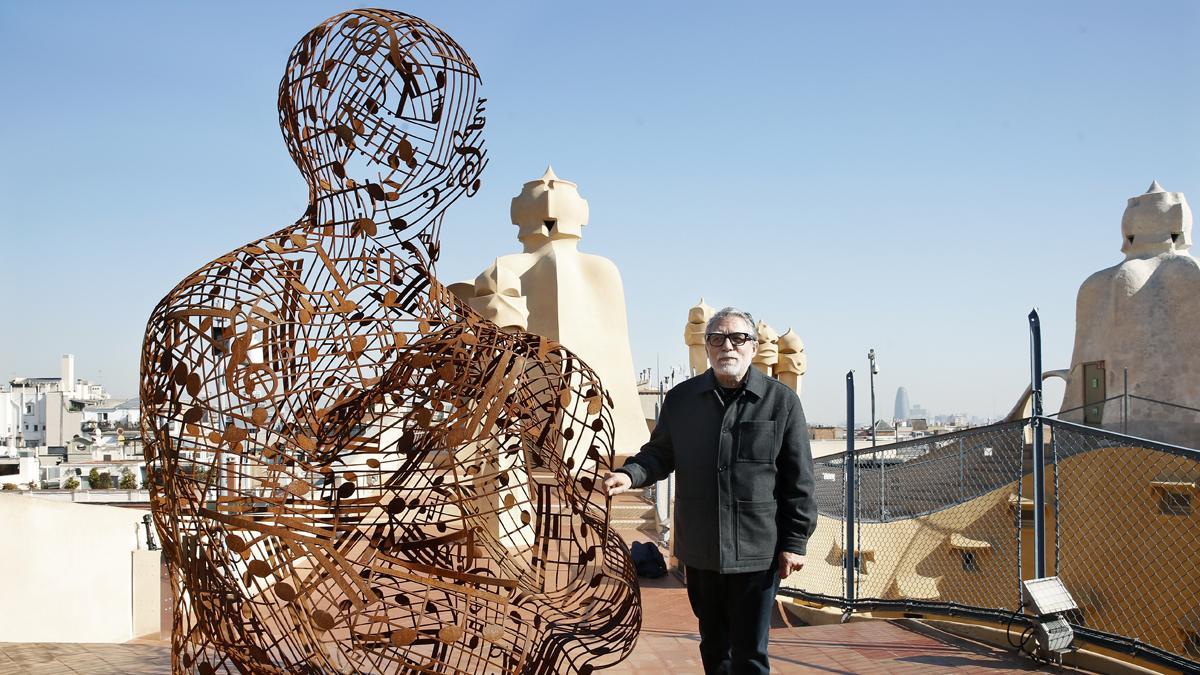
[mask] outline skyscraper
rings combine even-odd
[[[902,386],[897,389],[895,398],[894,419],[899,420],[908,420],[910,415],[910,406],[908,394],[906,388]]]

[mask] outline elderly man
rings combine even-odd
[[[806,423],[799,399],[791,389],[750,367],[759,341],[751,314],[730,307],[718,311],[707,324],[705,342],[711,369],[673,388],[667,395],[650,440],[617,471],[606,475],[604,484],[609,496],[650,484],[676,472],[675,554],[685,564],[689,599],[699,622],[701,655],[706,673],[769,673],[767,649],[770,618],[780,579],[804,566],[807,541],[816,524],[812,463]]]

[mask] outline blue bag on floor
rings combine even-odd
[[[639,577],[658,578],[664,576],[668,570],[660,549],[653,543],[635,542],[631,545],[631,556]]]

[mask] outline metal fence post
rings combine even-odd
[[[1031,376],[1032,410],[1031,422],[1033,434],[1032,476],[1034,499],[1033,528],[1033,539],[1035,563],[1035,578],[1042,578],[1046,577],[1045,544],[1045,508],[1043,415],[1042,396],[1042,371],[1040,321],[1036,308],[1028,315],[1031,344]]]
[[[1123,370],[1122,425],[1122,433],[1126,435],[1128,434],[1129,400],[1128,387],[1128,369],[1126,366]]]
[[[886,508],[886,475],[884,458],[881,452],[876,458],[879,463],[880,489],[880,522],[884,522],[887,518],[888,512]]]
[[[847,447],[844,467],[845,495],[844,515],[846,527],[844,553],[844,567],[846,583],[846,610],[843,616],[843,621],[848,619],[855,601],[855,562],[856,552],[854,546],[856,496],[855,498],[856,467],[854,435],[854,385],[853,370],[846,373],[847,426],[846,441]]]
[[[965,483],[964,452],[963,439],[960,437],[958,440],[958,498],[960,502],[964,500]]]

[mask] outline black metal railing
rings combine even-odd
[[[1031,619],[1021,612],[1021,581],[1057,574],[1080,606],[1067,617],[1078,635],[1094,643],[1188,672],[1200,670],[1200,451],[1054,419],[1041,413],[1040,330],[1035,312],[1030,314],[1033,413],[1029,418],[869,448],[853,449],[853,373],[847,373],[847,451],[815,460],[818,527],[809,544],[807,566],[784,583],[780,593],[852,612],[880,610],[962,616],[1028,625]]]

